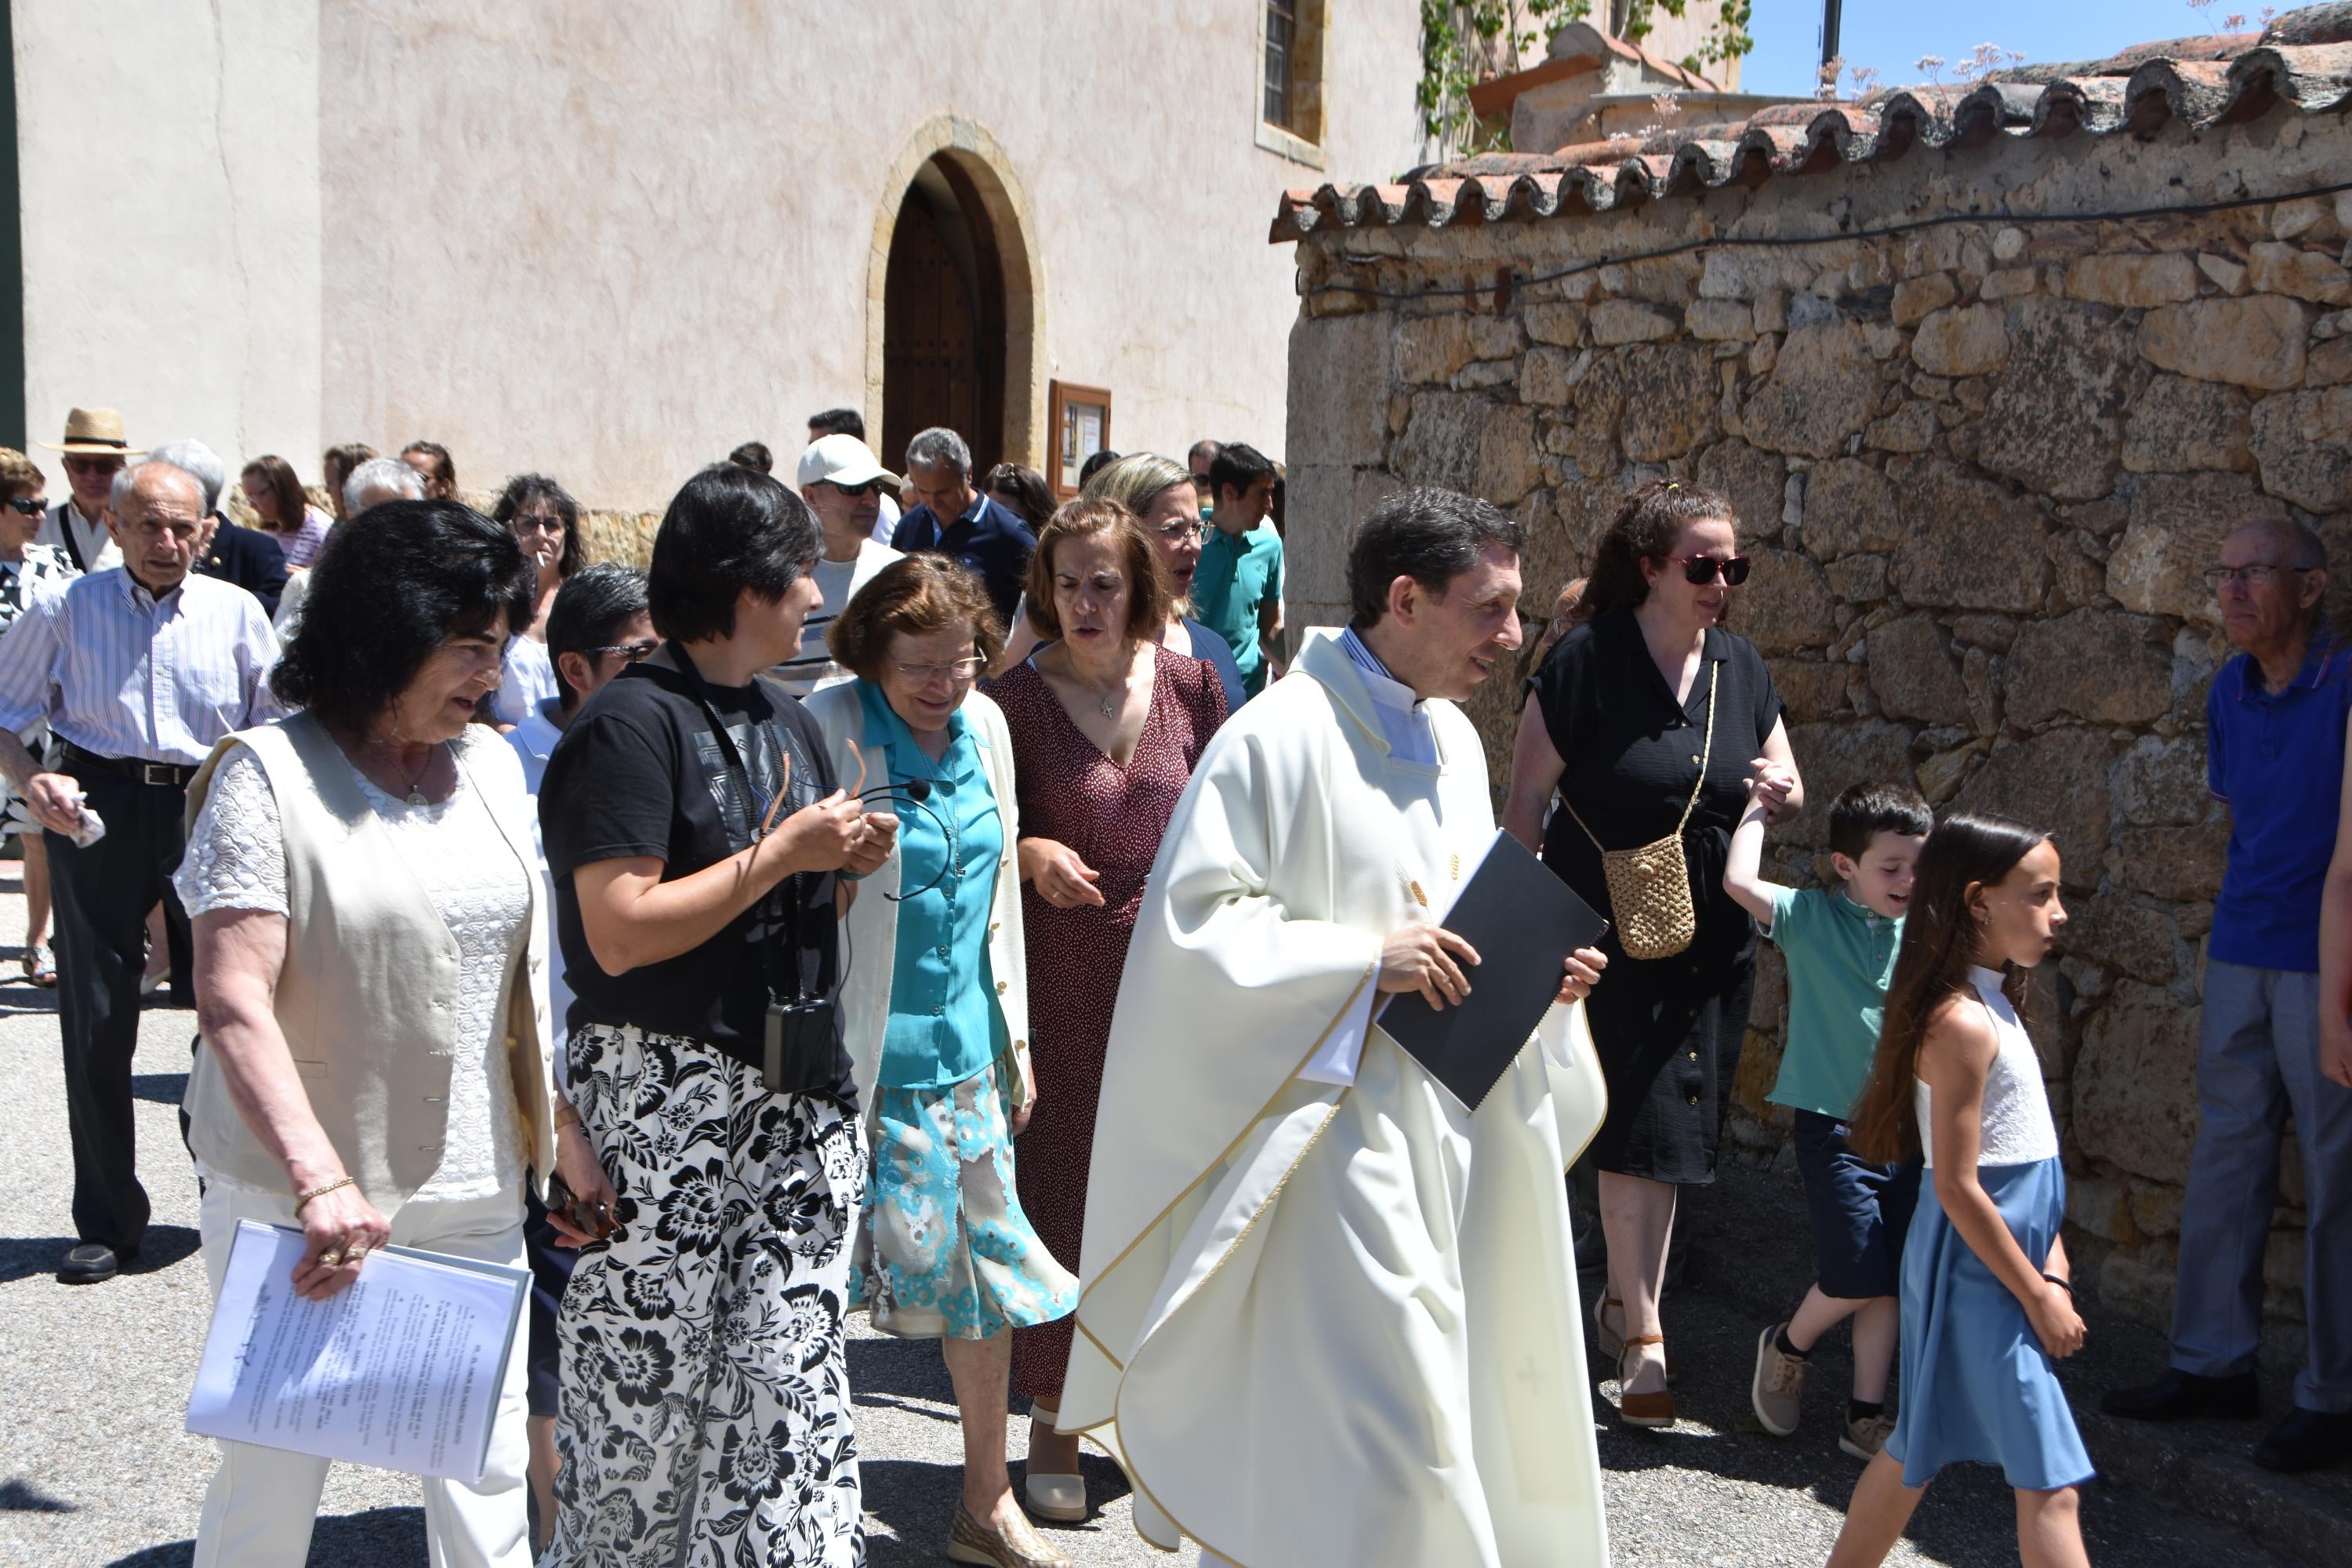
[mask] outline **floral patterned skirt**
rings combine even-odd
[[[1010,1327],[1027,1327],[1066,1317],[1076,1310],[1079,1285],[1036,1236],[1015,1194],[1013,1147],[994,1065],[972,1078],[943,1089],[877,1088],[871,1112],[873,1165],[857,1231],[853,1304],[866,1306],[875,1329],[903,1338],[988,1339]]]
[[[691,1039],[591,1025],[571,1035],[567,1091],[617,1192],[618,1231],[605,1246],[583,1249],[560,1310],[561,1400],[556,1534],[541,1567],[853,1568],[864,1561],[861,1496],[845,1351],[850,1231],[867,1165],[857,1118],[827,1099],[767,1093],[756,1071]]]

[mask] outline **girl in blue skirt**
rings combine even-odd
[[[2066,918],[2059,899],[2060,857],[2047,836],[2002,817],[1956,814],[1934,830],[1922,851],[1871,1079],[1851,1119],[1852,1144],[1864,1159],[1891,1163],[1925,1149],[1927,1178],[1904,1251],[1901,1281],[1901,1414],[1895,1430],[1857,1485],[1830,1568],[1875,1568],[1899,1538],[1928,1482],[1944,1464],[1963,1459],[1999,1465],[2014,1489],[2023,1568],[2088,1568],[2079,1524],[2078,1487],[2095,1474],[2052,1364],[2084,1343],[2063,1242],[2063,1177],[2038,1057],[2014,1006],[2026,971],[2046,958]]]

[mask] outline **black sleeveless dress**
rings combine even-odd
[[[1764,660],[1750,641],[1718,628],[1706,632],[1703,663],[1685,701],[1678,701],[1650,656],[1633,611],[1622,609],[1571,629],[1528,684],[1564,767],[1558,790],[1610,851],[1639,847],[1673,832],[1697,784],[1711,699],[1716,724],[1706,774],[1684,836],[1697,928],[1691,947],[1672,958],[1641,961],[1625,957],[1614,929],[1604,942],[1611,964],[1588,1002],[1588,1016],[1609,1088],[1609,1113],[1591,1152],[1599,1169],[1678,1184],[1710,1184],[1752,997],[1756,945],[1755,923],[1721,888],[1731,831],[1746,809],[1748,768],[1781,716],[1781,704]],[[1600,852],[1567,810],[1556,808],[1544,834],[1543,858],[1581,898],[1604,913],[1612,912]]]

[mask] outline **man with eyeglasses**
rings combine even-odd
[[[1220,447],[1211,469],[1215,505],[1213,513],[1203,509],[1210,524],[1191,588],[1197,615],[1231,645],[1250,696],[1262,692],[1270,676],[1279,677],[1278,639],[1283,628],[1283,541],[1267,521],[1276,471],[1271,461],[1246,444],[1232,443]]]
[[[775,670],[792,695],[803,700],[818,689],[852,679],[852,673],[834,660],[825,644],[827,631],[856,593],[883,569],[900,557],[900,552],[873,539],[884,485],[899,483],[859,437],[835,433],[816,438],[800,456],[794,487],[820,522],[822,552],[810,575],[824,597],[804,621],[800,653]]]
[[[192,1006],[189,924],[170,880],[184,853],[185,786],[220,739],[280,714],[265,681],[280,650],[257,599],[237,586],[191,571],[207,526],[202,487],[186,470],[152,461],[118,472],[105,507],[123,565],[82,575],[59,593],[36,597],[0,642],[0,770],[46,830],[57,907],[61,1035],[75,1174],[73,1215],[77,1237],[58,1274],[65,1283],[98,1283],[141,1252],[150,1205],[136,1174],[131,1076],[149,910],[164,904],[173,1006]],[[45,717],[58,744],[37,763],[16,734]],[[88,837],[84,805],[103,823],[103,837]]]
[[[1212,521],[1215,500],[1213,468],[1223,447],[1217,441],[1204,438],[1194,443],[1188,452],[1187,466],[1192,476],[1202,519],[1205,521]]]
[[[60,454],[69,482],[69,496],[51,506],[36,542],[60,549],[79,573],[98,572],[122,564],[122,556],[109,530],[106,518],[111,485],[131,458],[145,456],[144,450],[128,447],[121,416],[113,408],[74,408],[69,410],[61,442],[39,444]]]
[[[2308,528],[2283,518],[2252,523],[2229,535],[2211,579],[2226,636],[2242,651],[2215,676],[2206,702],[2210,789],[2230,809],[2231,833],[2221,890],[2213,910],[2203,980],[2198,1070],[2200,1121],[2183,1197],[2169,1370],[2153,1383],[2112,1393],[2104,1404],[2109,1415],[2145,1420],[2255,1417],[2264,1269],[2285,1118],[2291,1110],[2305,1168],[2307,1362],[2294,1384],[2294,1410],[2253,1448],[2255,1462],[2283,1472],[2309,1469],[2352,1456],[2352,1087],[2324,1072],[2320,935],[2322,890],[2336,833],[2347,721],[2352,721],[2352,648],[2328,637],[2323,617],[2327,573],[2323,542]]]

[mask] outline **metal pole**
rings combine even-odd
[[[1821,31],[1821,62],[1824,68],[1839,56],[1842,0],[1823,0],[1823,12]]]

